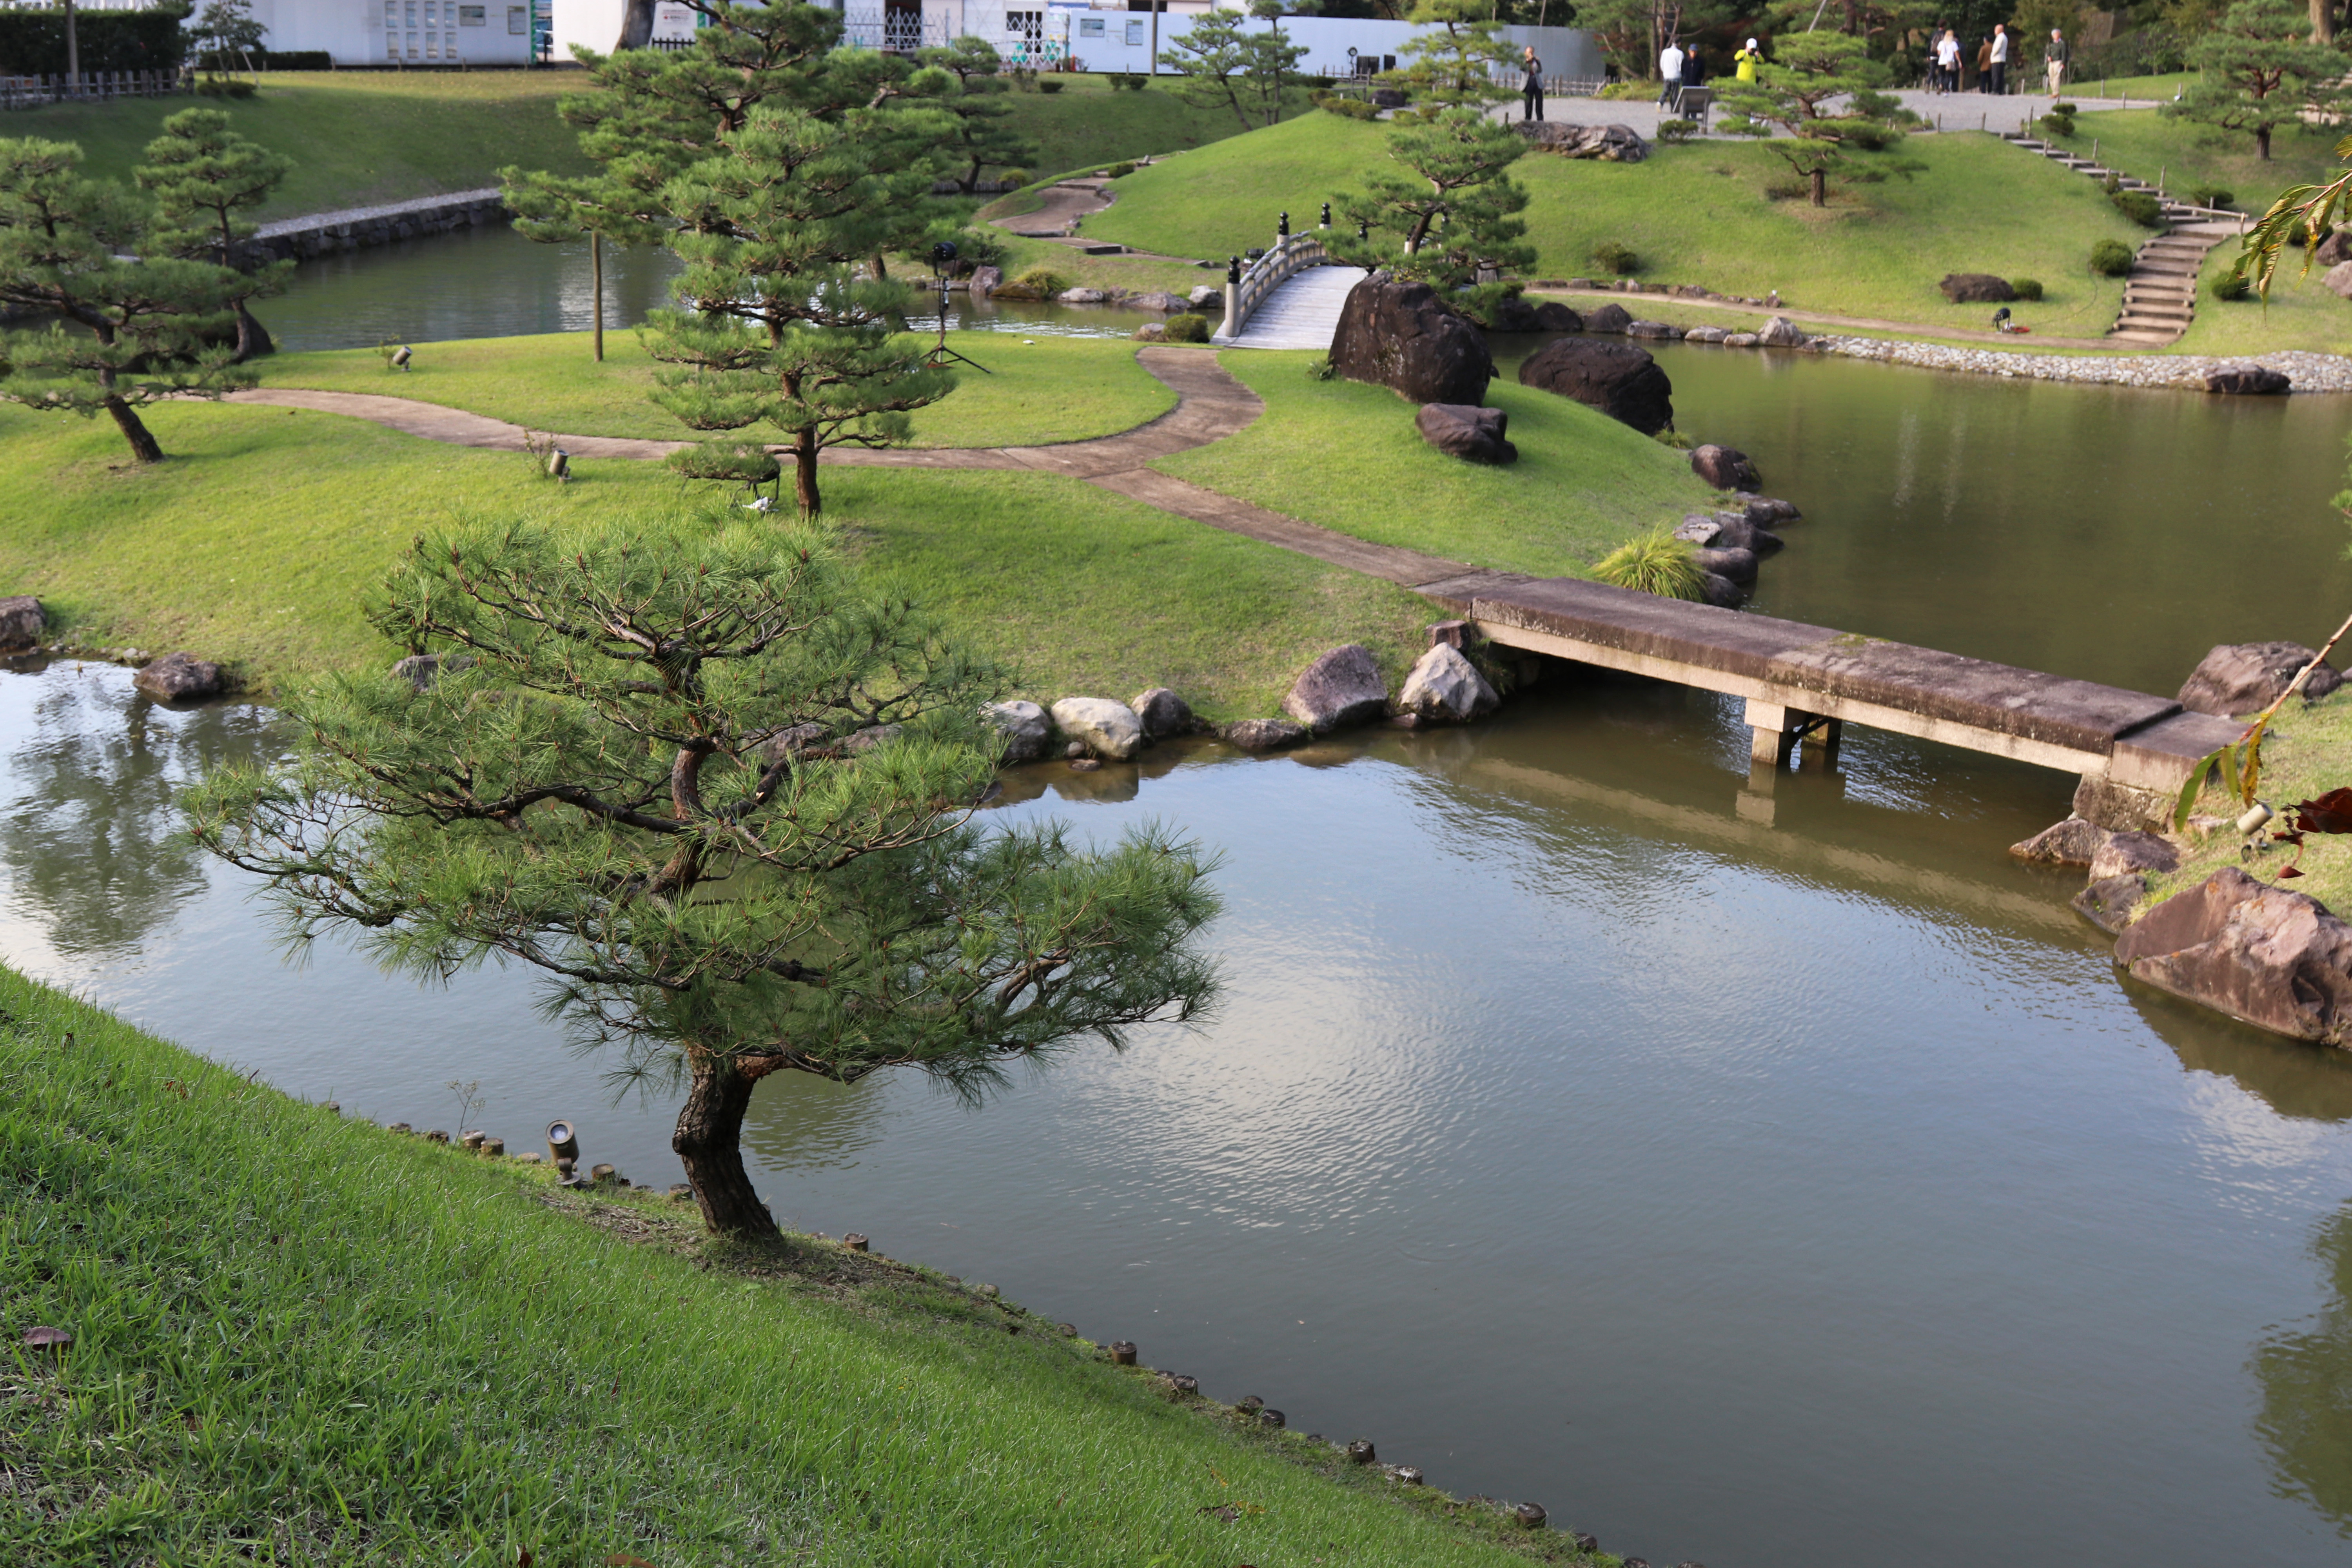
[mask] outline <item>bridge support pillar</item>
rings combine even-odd
[[[1759,766],[1776,770],[1789,766],[1796,756],[1801,743],[1811,737],[1825,767],[1834,764],[1842,739],[1842,721],[1750,698],[1746,701],[1745,721],[1751,729],[1751,760]]]

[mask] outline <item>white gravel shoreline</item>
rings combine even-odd
[[[1849,357],[2000,377],[2204,391],[2204,378],[2214,370],[2258,365],[2286,374],[2294,392],[2352,392],[2352,358],[2307,351],[2282,351],[2251,356],[2225,357],[2173,355],[2091,356],[1971,349],[1906,341],[1829,334],[1808,337],[1807,347]]]

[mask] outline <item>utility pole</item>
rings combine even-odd
[[[1160,16],[1165,6],[1165,0],[1151,0],[1151,11],[1150,74],[1155,76],[1159,74]]]
[[[79,99],[80,89],[80,79],[74,0],[65,0],[65,25],[68,86],[69,95]]]

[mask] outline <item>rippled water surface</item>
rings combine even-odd
[[[2175,1561],[2213,1546],[2249,1563],[2338,1563],[2352,1516],[2352,1074],[2342,1058],[2274,1041],[2118,984],[2095,936],[2063,911],[2064,879],[2012,865],[2000,847],[2063,811],[2065,785],[2043,773],[1877,736],[1850,742],[1843,776],[1783,778],[1769,805],[1742,796],[1744,735],[1712,699],[1599,681],[1535,694],[1480,731],[1374,736],[1271,762],[1166,751],[1145,768],[1016,777],[1008,815],[1059,812],[1090,833],[1160,818],[1222,850],[1230,912],[1214,931],[1231,993],[1208,1031],[1154,1034],[1121,1058],[1088,1050],[975,1113],[915,1082],[762,1082],[747,1136],[777,1213],[977,1279],[1232,1397],[1262,1394],[1305,1430],[1373,1439],[1449,1489],[1526,1499],[1651,1561],[1753,1565]],[[645,1183],[674,1180],[664,1105],[618,1105],[535,1016],[522,976],[492,972],[425,992],[329,950],[289,969],[244,890],[170,838],[169,782],[271,742],[254,710],[166,713],[131,697],[118,670],[0,676],[5,957],[281,1087],[378,1120],[456,1126],[450,1079],[480,1079],[488,1127],[524,1147],[551,1115],[577,1118],[587,1152]]]

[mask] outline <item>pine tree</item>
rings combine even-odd
[[[1903,137],[1879,115],[1896,110],[1892,100],[1873,91],[1889,79],[1888,68],[1868,58],[1863,38],[1822,32],[1783,37],[1776,46],[1778,60],[1759,66],[1757,82],[1727,84],[1718,103],[1723,114],[1717,129],[1723,133],[1757,137],[1807,181],[1811,205],[1825,206],[1829,179],[1834,175],[1867,181],[1914,172],[1919,165],[1907,160],[1888,159],[1865,171],[1852,157],[1856,151],[1882,152],[1899,144]],[[1788,133],[1773,137],[1775,126]]]
[[[53,321],[47,333],[21,332],[9,344],[10,374],[0,384],[0,397],[37,410],[110,415],[141,463],[161,462],[165,455],[137,409],[166,397],[215,396],[256,378],[234,365],[234,349],[211,344],[232,332],[232,303],[247,285],[243,276],[211,262],[161,256],[148,244],[146,206],[124,187],[79,176],[80,149],[68,142],[0,139],[0,312]]]
[[[146,237],[149,249],[178,258],[208,260],[243,274],[249,288],[231,301],[236,319],[236,357],[239,363],[273,349],[268,333],[249,312],[248,300],[280,292],[294,265],[289,261],[255,264],[241,250],[257,228],[246,214],[263,205],[295,165],[293,161],[259,146],[233,132],[226,111],[190,108],[164,120],[161,135],[146,145],[147,163],[132,170],[137,184],[154,195],[156,225]]]
[[[2200,80],[2186,89],[2177,102],[2162,106],[2163,113],[2253,136],[2262,160],[2269,161],[2273,132],[2281,126],[2299,123],[2306,110],[2329,110],[2342,99],[2341,82],[2352,65],[2337,47],[2306,41],[2309,16],[2294,0],[2237,0],[2188,51],[2189,64],[2200,72]]]
[[[1494,68],[1510,68],[1517,58],[1512,46],[1501,37],[1493,0],[1416,0],[1404,19],[1422,28],[1400,51],[1403,63],[1382,79],[1404,89],[1423,110],[1483,105],[1515,96],[1517,89],[1496,80]]]
[[[980,37],[961,37],[950,47],[924,49],[919,58],[927,65],[950,72],[955,79],[955,89],[941,95],[940,104],[955,117],[953,139],[938,150],[956,166],[955,179],[961,193],[972,194],[985,167],[1024,167],[1034,163],[1040,155],[1036,142],[1005,122],[1014,111],[1004,100],[1010,86],[998,73],[1002,61],[993,47]]]
[[[1249,17],[1235,12],[1214,10],[1196,16],[1186,32],[1171,39],[1171,47],[1159,56],[1160,63],[1179,73],[1178,96],[1198,107],[1230,109],[1244,132],[1279,121],[1284,93],[1298,80],[1296,67],[1307,51],[1276,27],[1252,27]],[[1251,118],[1254,106],[1259,118]]]
[[[766,522],[711,530],[623,527],[588,535],[482,526],[419,544],[389,579],[372,618],[396,646],[466,654],[421,693],[390,675],[338,677],[290,704],[299,753],[273,770],[215,772],[189,803],[199,842],[268,880],[298,941],[340,929],[387,964],[437,977],[497,954],[547,972],[551,1004],[583,1041],[620,1047],[625,1076],[685,1086],[673,1142],[711,1231],[758,1238],[776,1232],[741,1163],[740,1130],[759,1078],[795,1070],[845,1083],[907,1066],[975,1098],[1017,1063],[1044,1063],[1089,1036],[1118,1049],[1138,1024],[1200,1017],[1215,987],[1195,940],[1218,906],[1195,848],[1148,829],[1105,848],[1076,847],[1055,824],[988,829],[971,820],[995,759],[978,707],[999,691],[993,671],[947,646],[908,605],[860,594],[819,531]],[[899,725],[884,743],[850,748],[844,740]]]
[[[1326,245],[1349,263],[1431,283],[1473,316],[1486,317],[1506,288],[1491,275],[1532,267],[1537,252],[1523,242],[1527,226],[1516,216],[1528,206],[1528,195],[1506,172],[1528,149],[1528,142],[1508,126],[1466,106],[1445,110],[1428,119],[1400,119],[1389,132],[1389,153],[1395,166],[1368,172],[1363,193],[1341,193],[1335,198],[1344,226]],[[1349,224],[1363,231],[1358,236],[1345,232]]]

